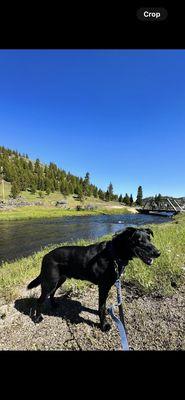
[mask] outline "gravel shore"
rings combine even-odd
[[[72,292],[62,292],[62,288],[58,290],[57,294],[59,306],[56,310],[52,310],[48,299],[43,306],[43,321],[35,325],[30,317],[30,311],[40,293],[40,288],[34,289],[29,292],[25,289],[21,289],[19,298],[12,303],[0,306],[0,350],[87,350],[91,351],[102,350],[108,351],[121,350],[120,338],[116,328],[109,315],[108,318],[112,326],[111,330],[107,333],[101,332],[99,328],[99,319],[97,311],[98,299],[98,291],[96,286],[93,285],[82,291]],[[132,291],[125,287],[122,290],[128,341],[130,346],[135,350],[185,350],[185,316],[184,309],[185,303],[184,299],[185,291],[185,286],[181,286],[172,297],[166,298],[156,298],[144,296],[139,296]],[[110,292],[107,305],[115,303],[116,297],[116,290],[114,286]]]

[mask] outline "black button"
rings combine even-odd
[[[142,21],[153,22],[163,21],[167,19],[168,14],[167,10],[165,8],[151,7],[143,7],[137,10],[137,18]]]

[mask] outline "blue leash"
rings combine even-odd
[[[108,312],[111,316],[113,320],[115,323],[120,335],[121,339],[122,348],[124,351],[128,351],[130,350],[129,347],[125,330],[124,325],[121,321],[114,313],[114,307],[117,306],[119,307],[119,311],[120,310],[120,306],[122,307],[122,300],[121,287],[121,283],[119,278],[118,278],[115,283],[115,284],[117,291],[117,304],[114,305],[108,308]],[[123,313],[123,309],[122,308],[122,313]]]

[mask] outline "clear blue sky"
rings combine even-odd
[[[110,180],[113,184],[114,192],[119,194],[132,193],[135,198],[139,184],[143,186],[144,197],[158,193],[185,197],[185,50],[37,50],[0,50],[0,144],[29,155],[32,160],[38,158],[45,163],[54,162],[60,167],[78,176],[84,176],[86,172],[90,172],[91,182],[106,190]]]

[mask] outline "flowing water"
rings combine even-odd
[[[156,224],[171,221],[171,217],[166,217],[138,214],[117,214],[113,215],[80,216],[45,219],[37,219],[21,221],[0,221],[0,265],[3,261],[12,260],[29,255],[36,251],[40,250],[44,247],[51,244],[56,244],[64,242],[73,242],[79,239],[95,239],[101,236],[114,233],[125,228],[127,226],[137,226],[155,223]]]

